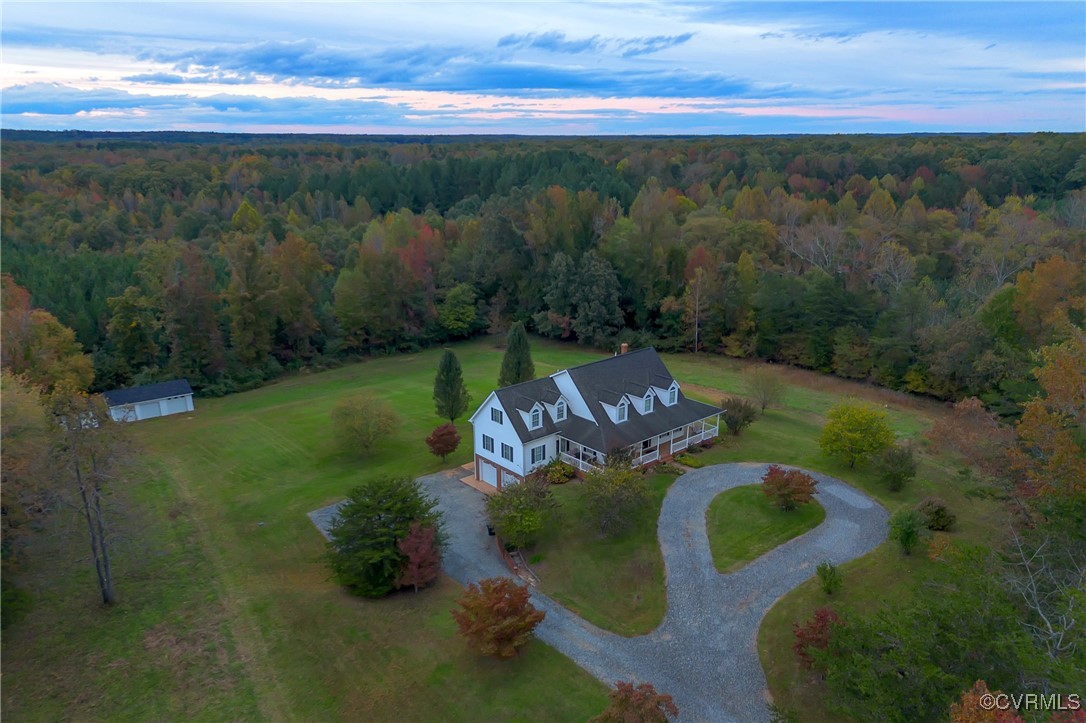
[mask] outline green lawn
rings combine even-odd
[[[774,548],[818,526],[825,518],[825,510],[815,501],[784,512],[766,497],[760,485],[749,485],[731,489],[716,496],[705,513],[710,548],[717,571],[724,573],[734,572]]]
[[[417,354],[377,358],[321,373],[301,373],[264,388],[214,400],[197,400],[197,413],[138,423],[131,428],[151,461],[149,475],[135,484],[132,496],[145,518],[128,562],[118,561],[119,606],[105,613],[96,606],[85,560],[68,561],[33,586],[38,606],[26,620],[4,633],[4,711],[17,719],[153,719],[160,718],[309,720],[313,719],[418,720],[584,720],[604,707],[607,689],[549,646],[533,643],[516,662],[480,660],[457,638],[449,613],[460,587],[446,578],[435,589],[374,602],[351,598],[330,582],[321,558],[324,544],[305,513],[342,498],[350,487],[385,474],[418,476],[471,459],[469,442],[442,464],[427,452],[422,439],[438,424],[430,394],[440,349]],[[790,384],[783,409],[769,411],[743,434],[699,455],[701,462],[767,461],[798,465],[837,476],[868,491],[892,510],[937,490],[959,516],[961,537],[981,541],[1002,522],[995,503],[969,497],[954,464],[923,454],[920,481],[900,493],[887,493],[863,467],[851,470],[822,458],[815,443],[824,411],[846,392],[882,400],[886,393],[837,381],[832,389],[819,388],[820,377],[785,371]],[[647,632],[661,620],[666,606],[654,511],[627,536],[608,543],[583,527],[567,525],[540,543],[536,567],[547,591],[601,626],[626,634]],[[775,698],[792,708],[817,697],[801,685],[790,648],[791,623],[822,603],[817,587],[807,584],[781,599],[762,627],[758,644]],[[370,389],[398,409],[402,426],[371,457],[362,462],[345,459],[334,447],[329,413],[337,401],[361,389]],[[835,604],[859,606],[906,593],[925,561],[903,560],[886,546],[846,567],[845,585]],[[688,394],[711,401],[742,390],[741,363],[717,357],[666,357]],[[476,404],[495,386],[502,353],[485,339],[454,345]],[[532,339],[537,375],[602,357],[579,347]],[[930,423],[931,406],[906,403],[889,407],[891,425],[903,436],[914,435]],[[576,519],[575,486],[558,490],[564,510]],[[670,478],[650,478],[657,510]],[[457,425],[467,441],[471,427],[463,419]]]
[[[657,521],[664,497],[675,479],[673,475],[658,474],[645,478],[651,493],[650,502],[628,531],[614,538],[602,538],[596,528],[586,523],[579,482],[572,482],[555,489],[559,504],[559,518],[530,553],[530,565],[540,578],[542,590],[589,621],[604,629],[623,635],[638,635],[650,632],[662,622],[666,609],[663,562],[657,539]]]
[[[382,474],[420,475],[470,460],[470,442],[443,464],[427,452],[423,439],[440,422],[433,412],[432,383],[441,349],[417,354],[378,358],[321,373],[303,373],[264,388],[219,399],[196,400],[197,413],[138,423],[131,428],[158,468],[155,483],[140,481],[149,508],[148,530],[164,531],[163,552],[131,576],[118,564],[120,607],[106,615],[96,607],[88,569],[79,581],[79,599],[42,600],[34,614],[4,635],[4,713],[31,719],[160,719],[171,718],[307,720],[584,720],[606,706],[606,688],[558,652],[537,641],[512,663],[481,660],[465,647],[449,614],[461,587],[446,578],[434,589],[373,602],[350,597],[333,584],[321,559],[324,543],[305,513],[342,498],[349,488]],[[402,419],[400,430],[370,458],[362,462],[345,459],[334,447],[329,412],[340,398],[366,388],[393,403]],[[456,346],[470,391],[479,403],[496,383],[502,352],[481,340]],[[536,351],[538,373],[599,357],[580,348],[557,345]],[[466,440],[471,427],[462,419],[458,425]]]

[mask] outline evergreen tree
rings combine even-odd
[[[447,418],[452,423],[467,410],[471,400],[463,379],[461,365],[452,350],[445,350],[439,364],[438,371],[435,379],[433,396],[437,415],[442,418]]]
[[[534,364],[531,357],[529,342],[522,322],[517,322],[509,330],[506,341],[506,349],[503,359],[498,384],[499,388],[534,379],[535,374]]]

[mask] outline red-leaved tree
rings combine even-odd
[[[441,551],[436,538],[436,530],[433,526],[423,525],[416,521],[411,524],[407,536],[400,540],[397,545],[399,550],[406,558],[402,569],[396,583],[398,587],[412,586],[416,592],[422,587],[426,587],[436,579],[440,569]]]
[[[658,693],[652,684],[646,683],[635,686],[630,682],[619,681],[611,693],[609,706],[599,715],[591,719],[589,723],[666,723],[668,716],[675,716],[679,713],[671,696]]]
[[[430,436],[425,440],[431,452],[436,456],[440,456],[443,462],[448,455],[455,451],[461,441],[461,437],[453,424],[445,424],[435,428]]]
[[[763,491],[766,496],[772,499],[781,510],[792,510],[801,504],[806,504],[810,502],[815,491],[816,480],[810,475],[798,470],[786,470],[776,465],[771,465],[763,477]]]
[[[815,610],[813,617],[803,624],[793,623],[793,630],[795,637],[793,650],[806,668],[810,669],[814,662],[810,653],[810,649],[824,650],[829,644],[831,634],[834,626],[841,624],[838,616],[830,607],[822,607]]]
[[[545,612],[537,610],[529,601],[528,587],[518,585],[508,578],[488,578],[468,585],[464,595],[458,602],[460,609],[451,611],[461,633],[473,648],[484,654],[503,659],[513,658],[519,649],[530,641],[535,627],[545,618]]]

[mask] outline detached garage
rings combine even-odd
[[[193,393],[188,381],[183,379],[130,388],[109,391],[102,393],[108,405],[112,419],[119,422],[132,422],[174,414],[194,411]]]

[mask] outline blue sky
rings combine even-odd
[[[525,3],[96,3],[4,2],[2,22],[2,124],[4,128],[376,133],[660,134],[989,131],[1086,131],[1086,3],[697,2]]]

